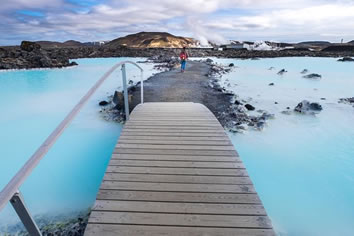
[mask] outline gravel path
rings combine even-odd
[[[232,96],[226,94],[221,91],[221,89],[214,89],[209,86],[211,78],[207,76],[210,70],[210,66],[204,62],[188,61],[186,70],[183,74],[177,68],[170,71],[157,74],[144,82],[144,102],[194,102],[203,104],[209,108],[217,118],[224,111],[226,111],[230,104],[230,100]],[[138,85],[136,90],[132,92],[132,103],[131,110],[138,104],[140,103],[140,85]]]

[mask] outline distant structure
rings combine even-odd
[[[230,44],[219,45],[218,50],[222,51],[223,50],[232,49],[241,50],[245,48],[245,46],[243,42],[233,41],[232,40]]]

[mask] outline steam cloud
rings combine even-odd
[[[206,46],[210,45],[209,42],[217,44],[223,44],[227,43],[227,40],[220,35],[207,31],[209,30],[205,27],[204,27],[201,21],[195,17],[190,16],[186,18],[186,23],[185,21],[186,26],[192,33],[194,38],[198,40],[202,46]]]

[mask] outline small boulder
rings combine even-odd
[[[279,75],[282,75],[287,72],[285,69],[280,70],[277,74]]]
[[[234,67],[234,63],[230,63],[229,66],[230,67]]]
[[[77,66],[79,64],[74,61],[72,61],[71,63],[70,61],[70,66]]]
[[[311,79],[318,79],[322,78],[322,76],[318,74],[314,73],[309,74],[302,77],[304,78]]]
[[[255,109],[255,107],[250,104],[245,104],[245,108],[250,111],[256,110]]]
[[[276,84],[272,83],[267,84],[270,86],[274,86]]]
[[[269,67],[271,68],[268,68],[268,70],[272,70],[276,68],[273,67]]]
[[[307,69],[304,69],[301,73],[301,74],[305,74],[309,72]]]
[[[104,100],[102,101],[100,101],[99,104],[101,106],[105,106],[109,104],[110,103]]]
[[[236,100],[235,100],[234,104],[237,105],[242,105],[242,103],[240,101]]]
[[[213,60],[209,58],[207,58],[206,61],[208,63],[213,63]]]
[[[294,109],[294,111],[305,114],[311,112],[309,113],[319,112],[323,109],[321,105],[318,103],[312,102],[312,103],[306,100],[304,100],[298,104]]]

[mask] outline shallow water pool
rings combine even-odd
[[[102,59],[82,59],[76,60],[80,66],[65,69],[0,71],[0,106],[1,110],[0,121],[0,188],[2,189],[12,177],[89,89],[103,74],[115,64],[123,60],[142,61],[142,58],[106,58]],[[33,215],[57,215],[66,214],[73,216],[73,212],[83,211],[92,206],[103,175],[113,149],[120,134],[121,125],[104,121],[100,116],[98,102],[114,92],[116,88],[121,87],[121,73],[118,69],[94,95],[57,142],[29,177],[20,189],[24,196],[25,201]],[[8,205],[0,214],[0,227],[17,222],[18,218],[12,208]],[[140,72],[131,65],[127,65],[127,76],[136,82],[140,80]],[[153,64],[140,63],[144,70],[145,79],[154,74]]]
[[[337,62],[335,58],[305,58],[283,58],[252,60],[218,59],[213,60],[226,65],[233,62],[236,66],[231,73],[224,75],[221,80],[221,84],[227,89],[234,91],[239,97],[259,109],[263,109],[275,114],[275,119],[270,121],[262,132],[249,130],[243,134],[229,134],[241,157],[244,162],[276,230],[279,235],[303,236],[322,235],[354,235],[354,107],[338,103],[338,98],[354,97],[354,64]],[[304,99],[314,102],[319,102],[323,107],[323,111],[316,116],[296,114],[287,115],[280,113],[288,107],[292,109]],[[308,69],[310,73],[317,73],[323,76],[321,80],[305,79],[300,72],[304,69]],[[289,71],[280,77],[277,72],[284,68]],[[268,84],[275,83],[274,87]],[[269,70],[270,66],[275,69]]]

